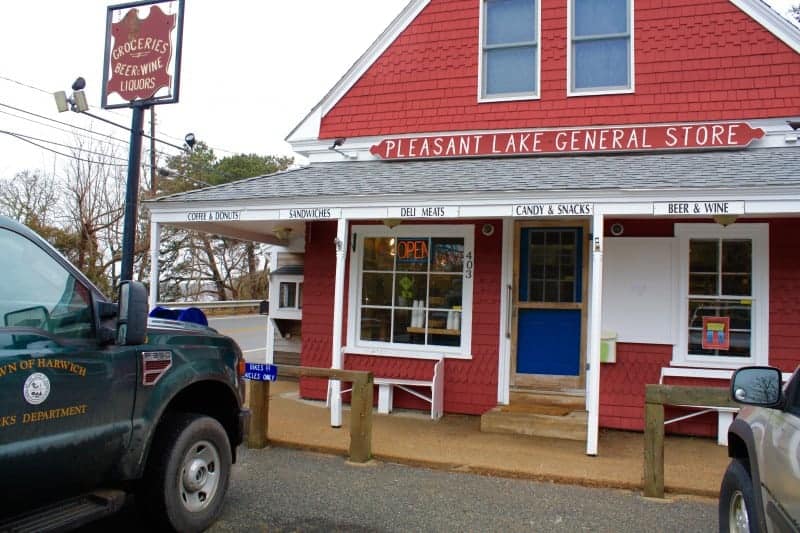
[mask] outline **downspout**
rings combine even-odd
[[[345,264],[347,233],[347,219],[339,218],[337,228],[337,236],[335,242],[336,253],[335,286],[333,312],[333,325],[331,369],[343,369],[342,334],[344,308],[343,310],[344,292]],[[342,427],[342,413],[341,382],[337,380],[329,380],[329,394],[331,410],[331,427]]]
[[[591,276],[589,336],[587,375],[587,396],[586,405],[588,413],[586,455],[596,456],[598,452],[600,389],[600,369],[602,301],[603,247],[604,219],[603,213],[596,205],[592,225],[592,261]]]

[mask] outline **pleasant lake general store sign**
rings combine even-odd
[[[742,148],[765,135],[761,128],[751,128],[746,122],[722,123],[653,125],[622,127],[540,130],[384,139],[369,149],[372,154],[383,159],[422,159],[460,157],[487,157],[552,154],[622,152],[699,149]]]

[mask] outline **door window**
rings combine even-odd
[[[43,330],[55,336],[77,339],[94,337],[94,329],[90,290],[74,277],[57,261],[38,246],[23,236],[10,230],[0,229],[0,270],[3,274],[3,281],[0,285],[0,328],[33,328]],[[3,337],[13,342],[25,339],[26,335],[12,335]]]
[[[523,256],[523,266],[527,258],[527,282],[520,284],[520,301],[525,302],[550,303],[575,303],[581,301],[581,287],[579,273],[580,250],[579,246],[580,238],[578,229],[540,229],[532,228],[522,233],[528,258]]]

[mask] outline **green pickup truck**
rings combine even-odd
[[[0,216],[0,496],[0,531],[65,531],[120,509],[132,493],[134,503],[157,528],[196,532],[207,528],[221,511],[238,445],[244,440],[249,413],[244,407],[244,359],[237,343],[210,328],[186,322],[149,318],[145,286],[135,282],[121,283],[118,304],[112,303],[44,239],[12,220]]]

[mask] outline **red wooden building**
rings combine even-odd
[[[371,370],[376,376],[378,411],[399,407],[481,415],[483,429],[586,439],[588,454],[596,454],[599,427],[642,430],[645,383],[666,383],[726,386],[732,370],[745,365],[770,364],[791,372],[800,362],[800,240],[800,46],[800,31],[759,0],[567,0],[413,0],[286,139],[311,163],[298,169],[152,201],[154,255],[161,225],[169,224],[281,245],[303,257],[302,277],[273,278],[272,310],[290,307],[299,321],[301,364]],[[713,436],[731,419],[724,410],[674,423],[670,431]],[[300,384],[303,397],[331,400],[333,424],[340,423],[340,384],[309,380]]]

